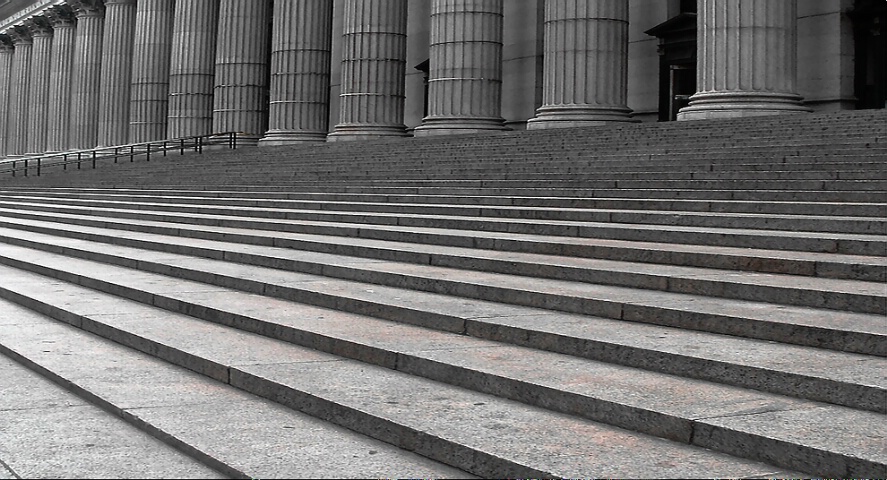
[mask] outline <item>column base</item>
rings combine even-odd
[[[677,121],[732,118],[789,114],[799,114],[812,112],[812,110],[802,104],[800,95],[791,94],[765,93],[723,92],[706,92],[693,95],[688,106],[680,110],[677,116]]]
[[[504,125],[504,119],[500,118],[480,118],[440,117],[434,118],[428,117],[423,120],[423,124],[414,129],[414,135],[417,137],[440,136],[466,134],[472,134],[502,131],[507,131],[511,129]]]
[[[290,145],[294,145],[312,143],[326,142],[327,136],[327,132],[290,131],[279,130],[267,132],[265,136],[258,141],[258,146],[263,147]]]
[[[330,142],[364,140],[368,140],[380,138],[403,137],[407,137],[406,128],[404,125],[391,126],[391,125],[380,126],[340,124],[335,127],[335,131],[331,133],[327,136],[327,141]]]
[[[584,107],[580,108],[563,106],[556,106],[552,107],[542,107],[537,110],[537,116],[527,121],[527,129],[532,130],[556,128],[564,128],[590,126],[600,126],[615,123],[636,123],[640,121],[631,117],[631,109],[624,107],[610,107],[592,108]]]

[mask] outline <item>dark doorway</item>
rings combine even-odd
[[[855,95],[857,99],[857,109],[887,108],[887,1],[881,0],[857,0],[853,9],[849,14],[854,26],[855,60]]]
[[[695,12],[695,2],[681,2],[681,12],[677,15],[645,32],[649,35],[658,37],[660,61],[659,76],[659,121],[676,121],[678,111],[688,104],[690,96],[696,92],[697,38],[697,16]]]

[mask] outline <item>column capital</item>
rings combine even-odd
[[[0,52],[10,52],[14,51],[14,48],[12,40],[10,36],[6,34],[0,34]]]
[[[52,7],[44,13],[51,25],[55,28],[63,28],[76,26],[76,17],[73,10],[69,5],[61,4]]]
[[[136,0],[104,0],[104,2],[106,6],[113,5],[132,5],[136,4]]]
[[[23,25],[15,25],[7,31],[15,46],[22,45],[29,45],[33,43],[33,38],[28,28]]]
[[[48,37],[53,35],[53,28],[47,17],[41,15],[32,17],[24,22],[24,26],[28,28],[33,38],[34,37]]]
[[[105,8],[103,0],[67,0],[69,5],[73,10],[77,18],[103,16]]]

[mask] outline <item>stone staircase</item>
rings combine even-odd
[[[30,177],[0,177],[0,351],[228,477],[756,477],[789,476],[885,477],[887,466],[887,111],[860,111],[800,116],[635,125],[229,151],[159,159]]]

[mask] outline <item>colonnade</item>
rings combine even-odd
[[[408,135],[404,120],[407,0],[342,0],[343,25],[340,109],[331,123],[330,100],[334,0],[273,0],[251,0],[56,0],[47,8],[0,33],[0,93],[0,126],[0,156],[12,156],[234,131],[246,142],[274,145]],[[679,117],[685,119],[806,112],[796,92],[796,0],[700,0],[698,91]],[[633,121],[627,102],[629,0],[545,0],[542,104],[526,128],[537,129]],[[428,95],[428,115],[414,131],[415,136],[452,134],[505,129],[502,111],[503,0],[431,0]]]

